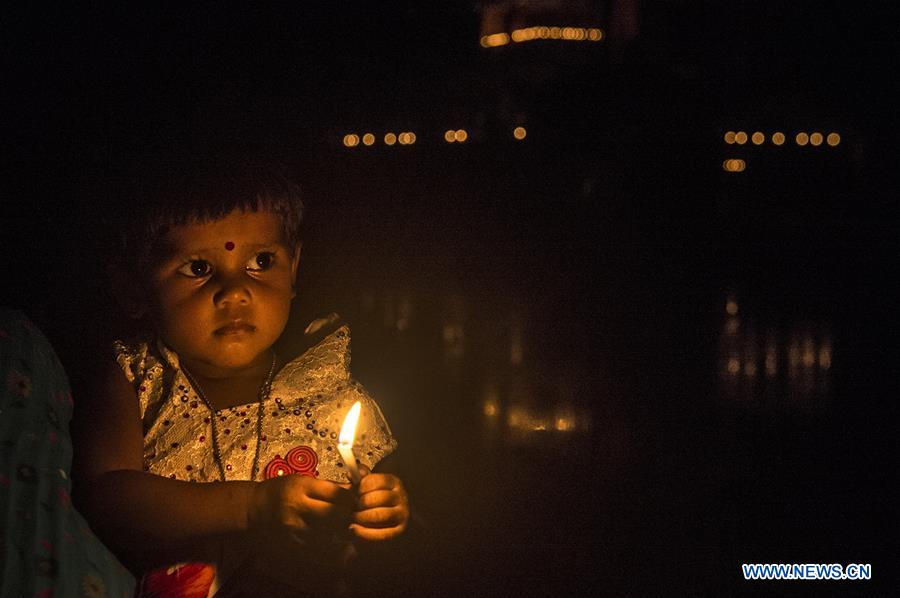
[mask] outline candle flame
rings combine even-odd
[[[362,404],[357,400],[350,409],[345,417],[339,436],[339,444],[346,446],[352,446],[354,442],[356,429]]]

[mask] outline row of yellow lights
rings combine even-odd
[[[392,146],[398,143],[401,145],[413,145],[416,141],[416,135],[412,132],[402,132],[398,134],[389,132],[384,135],[383,140],[386,145]],[[361,136],[352,133],[343,136],[343,145],[347,147],[356,147],[361,143],[366,146],[371,146],[375,144],[376,138],[374,134],[370,133],[366,133]]]
[[[362,135],[351,133],[344,135],[342,142],[345,147],[356,147],[360,145],[371,146],[376,143],[376,136],[372,133],[365,133]],[[403,132],[399,134],[388,132],[383,137],[383,141],[385,145],[392,146],[398,143],[402,145],[410,145],[415,143],[417,138],[413,132]],[[445,141],[449,143],[457,142],[462,143],[468,139],[469,135],[465,129],[460,129],[456,130],[447,130],[444,135]],[[520,141],[525,139],[527,132],[524,127],[519,126],[513,129],[513,137]]]
[[[484,48],[504,46],[512,42],[519,43],[541,39],[576,41],[586,41],[599,42],[603,37],[603,31],[598,28],[533,26],[526,28],[515,29],[511,33],[501,32],[482,36],[480,42]]]
[[[809,133],[801,131],[796,134],[794,138],[795,143],[799,146],[805,146],[808,144],[814,146],[820,146],[824,142],[833,147],[838,145],[841,141],[841,136],[836,132],[832,132],[825,136],[819,132],[815,132]],[[743,145],[749,141],[755,145],[762,145],[766,140],[765,134],[759,131],[754,132],[748,136],[748,132],[740,131],[727,131],[724,136],[724,142],[732,146],[732,144]],[[786,135],[782,132],[774,132],[770,138],[772,144],[779,146],[783,145],[786,141]]]

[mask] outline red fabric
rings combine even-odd
[[[135,598],[206,598],[212,585],[215,575],[215,567],[207,563],[185,563],[166,569],[162,568],[151,571],[144,575],[136,592]]]
[[[279,475],[278,471],[282,471],[281,475],[292,474],[304,475],[310,477],[317,477],[318,473],[316,469],[318,462],[318,457],[315,451],[309,446],[301,445],[291,449],[284,458],[278,455],[269,462],[264,469],[264,475],[265,479],[270,479]]]
[[[316,452],[310,447],[304,445],[295,447],[288,452],[285,458],[295,473],[311,476],[315,475],[318,460]]]

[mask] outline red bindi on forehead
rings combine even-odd
[[[229,241],[225,243],[225,249],[229,251],[233,250],[235,247],[235,246],[234,242],[230,241]]]

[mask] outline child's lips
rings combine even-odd
[[[243,321],[237,320],[214,330],[214,334],[218,336],[235,336],[252,333],[256,330],[256,327]]]

